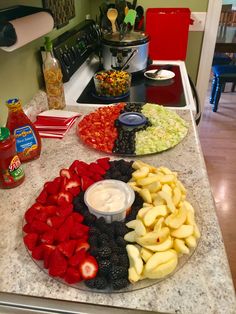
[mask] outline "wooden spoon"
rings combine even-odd
[[[107,15],[107,16],[111,23],[112,27],[112,32],[114,32],[112,33],[117,32],[116,25],[115,23],[118,15],[118,11],[114,8],[110,8],[109,10],[108,8]]]

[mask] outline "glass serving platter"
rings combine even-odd
[[[186,137],[188,130],[188,124],[175,112],[162,106],[156,104],[136,103],[119,103],[101,107],[86,115],[78,122],[76,132],[82,143],[96,150],[115,155],[122,156],[141,156],[159,153],[172,148],[180,143]],[[146,126],[138,127],[128,128],[118,123],[119,114],[124,112],[137,112],[142,114],[147,120]]]
[[[58,277],[54,277],[49,275],[48,270],[43,267],[43,261],[36,260],[32,257],[31,253],[25,245],[27,251],[29,255],[39,268],[55,280],[68,286],[81,290],[89,292],[110,293],[120,293],[131,292],[142,289],[150,287],[157,284],[166,279],[174,275],[176,272],[181,271],[182,267],[189,261],[196,250],[198,246],[200,239],[197,239],[197,247],[190,249],[190,253],[186,255],[186,254],[182,255],[178,255],[178,263],[176,268],[173,272],[166,276],[160,279],[144,279],[137,282],[133,284],[130,283],[128,287],[119,290],[115,290],[110,287],[106,289],[100,290],[95,289],[91,289],[85,285],[83,281],[76,284],[68,284],[62,279]],[[188,200],[191,204],[195,210],[195,220],[200,230],[201,222],[201,218],[199,206],[190,190],[187,189],[187,195],[186,200]],[[35,199],[40,194],[38,193],[31,201],[27,209],[31,207],[35,203]],[[23,218],[23,227],[26,223],[25,218]],[[26,234],[23,230],[23,238]]]

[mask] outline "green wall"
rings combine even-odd
[[[43,79],[41,65],[41,58],[39,52],[39,48],[43,45],[44,39],[42,37],[12,52],[6,52],[0,49],[0,125],[4,125],[7,117],[7,109],[4,102],[9,98],[18,97],[23,100],[23,104],[29,101],[39,89],[39,88],[43,86]],[[77,24],[84,19],[86,14],[90,13],[90,2],[87,0],[75,0],[76,12],[76,17],[71,20],[69,24],[59,30],[55,29],[49,33],[50,38],[54,38]],[[42,1],[40,0],[21,1],[13,0],[0,0],[0,9],[9,7],[18,4],[38,7],[42,7]]]

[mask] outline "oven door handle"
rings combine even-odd
[[[201,117],[200,103],[198,93],[194,84],[190,76],[188,74],[189,81],[193,95],[193,96],[195,103],[196,110],[195,121],[197,125],[199,124]]]

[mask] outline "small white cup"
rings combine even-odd
[[[84,201],[88,208],[90,212],[96,216],[97,218],[101,217],[105,218],[106,222],[110,223],[114,221],[122,221],[125,219],[126,215],[134,201],[135,197],[135,193],[129,185],[124,182],[118,180],[108,179],[106,180],[102,180],[95,183],[88,188],[85,193],[84,197]],[[113,201],[113,199],[115,203],[114,208],[118,208],[114,210],[107,209],[108,203]],[[102,205],[96,208],[96,201],[99,197],[101,199],[97,201],[102,202],[105,198],[104,205],[104,210]],[[117,198],[120,197],[120,207],[115,196],[116,189],[118,194]],[[111,187],[114,193],[112,195],[110,192],[106,193]],[[92,199],[96,191],[96,200]]]

